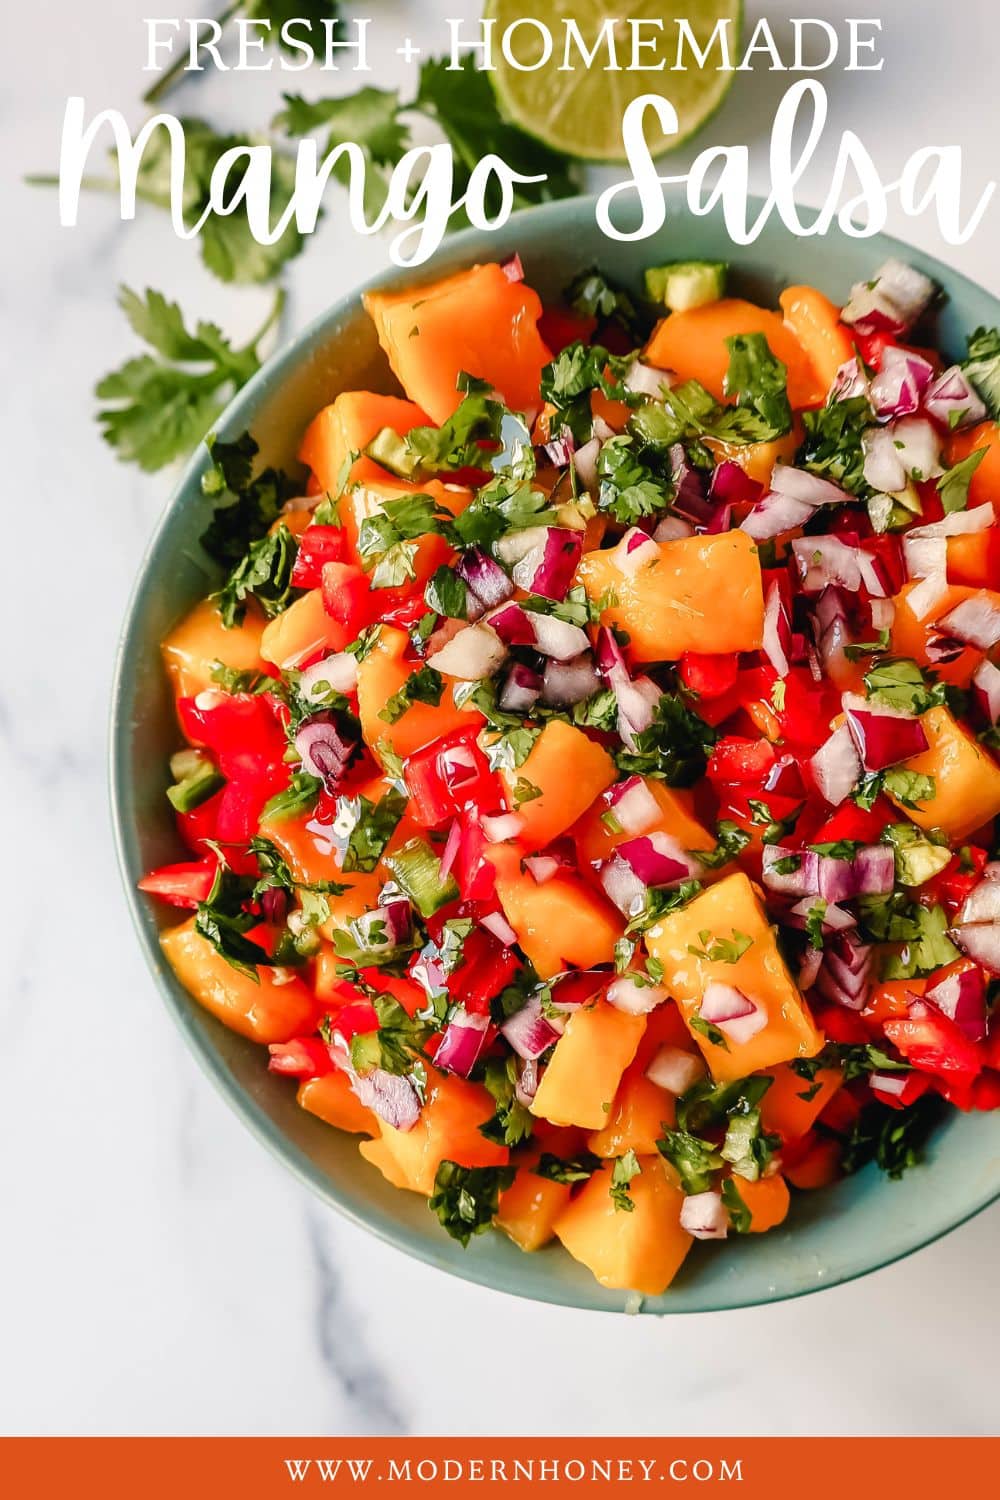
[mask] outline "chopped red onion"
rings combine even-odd
[[[583,550],[583,531],[547,526],[544,530],[544,543],[539,547],[534,547],[514,564],[512,576],[514,584],[529,592],[557,601],[564,599],[572,583]]]
[[[808,471],[779,463],[773,470],[770,487],[771,493],[784,495],[811,506],[814,510],[826,505],[842,505],[852,498],[838,485]]]
[[[320,779],[329,795],[336,794],[357,746],[353,741],[345,737],[331,715],[319,715],[304,722],[295,735],[294,744],[306,771]]]
[[[626,861],[615,854],[601,866],[599,874],[601,884],[607,896],[622,914],[630,917],[638,914],[645,907],[648,888]]]
[[[349,695],[356,690],[358,677],[358,657],[351,652],[340,652],[328,656],[308,667],[300,673],[297,685],[298,695],[302,698],[322,697],[328,691]]]
[[[683,539],[694,535],[694,527],[678,516],[672,515],[666,515],[658,524],[653,533],[654,542],[666,542]]]
[[[978,704],[984,716],[991,725],[997,723],[1000,718],[1000,669],[988,659],[984,659],[973,675],[972,684]]]
[[[850,299],[841,313],[842,321],[863,333],[887,332],[900,335],[909,330],[929,304],[935,293],[934,283],[920,272],[893,257],[881,267],[870,281],[857,283],[852,289]]]
[[[705,498],[701,477],[688,461],[686,452],[682,444],[676,443],[670,449],[671,475],[674,487],[673,510],[697,523],[708,519],[711,514],[711,508]]]
[[[855,788],[862,774],[862,766],[850,731],[846,723],[838,727],[810,760],[809,766],[817,788],[828,803],[833,806],[839,806]]]
[[[950,937],[966,955],[993,975],[1000,976],[1000,923],[983,922],[956,925],[950,932]]]
[[[501,262],[500,268],[508,281],[515,282],[523,281],[525,275],[523,265],[519,255],[516,252]]]
[[[762,498],[763,486],[748,475],[740,465],[731,460],[725,460],[713,470],[709,490],[709,498],[721,505],[755,504]]]
[[[840,903],[860,895],[881,895],[890,893],[894,884],[894,855],[891,846],[884,844],[863,845],[851,860],[821,855],[808,850],[803,857],[803,870],[808,893],[816,894],[829,902]]]
[[[564,426],[557,437],[543,445],[543,450],[552,463],[558,467],[562,467],[570,463],[572,456],[576,449],[576,441],[570,428]]]
[[[427,658],[427,664],[439,672],[464,680],[471,681],[492,676],[505,661],[507,654],[506,647],[496,631],[484,622],[467,625],[439,650]]]
[[[543,682],[542,702],[554,707],[569,707],[590,698],[600,690],[601,684],[589,651],[567,662],[551,660],[546,664]]]
[[[609,805],[614,809],[614,815],[623,831],[632,836],[637,836],[650,832],[662,819],[663,815],[659,803],[641,776],[634,775],[621,782],[616,783],[609,789],[608,796]]]
[[[616,847],[615,855],[626,863],[636,876],[647,886],[667,886],[696,875],[700,870],[698,863],[685,851],[677,840],[663,831],[654,832],[624,841]]]
[[[562,867],[561,863],[557,858],[546,855],[536,855],[525,858],[523,862],[525,869],[530,873],[537,884],[544,884],[556,876]]]
[[[420,1117],[420,1102],[414,1086],[408,1077],[377,1068],[361,1075],[349,1067],[348,1072],[351,1089],[362,1104],[390,1126],[401,1131],[409,1131]]]
[[[527,1108],[531,1105],[537,1092],[539,1081],[538,1064],[536,1059],[524,1060],[519,1064],[515,1086],[515,1097],[518,1103]]]
[[[958,640],[982,650],[989,650],[1000,641],[1000,610],[993,601],[994,596],[985,590],[980,590],[964,600],[938,621],[939,628]]]
[[[468,603],[473,605],[476,612],[468,608],[469,619],[474,620],[486,610],[492,609],[511,597],[514,591],[514,585],[504,570],[495,559],[481,548],[476,547],[460,555],[454,570],[462,578],[473,597]]]
[[[542,1015],[541,998],[535,995],[530,997],[525,1005],[506,1020],[500,1029],[501,1033],[518,1056],[527,1061],[537,1060],[548,1048],[558,1041],[563,1023]]]
[[[938,521],[913,528],[904,539],[904,550],[910,541],[934,538],[947,538],[958,535],[978,533],[993,526],[996,518],[992,506],[987,504],[978,506],[965,510],[949,512]]]
[[[386,936],[385,947],[400,947],[409,941],[412,931],[412,909],[409,902],[394,895],[385,896],[390,887],[386,887],[380,895],[378,906],[378,916],[380,925],[384,928]]]
[[[727,1038],[737,1045],[742,1045],[767,1026],[767,1013],[762,1005],[735,987],[712,979],[707,985],[698,1013],[703,1020],[721,1030]]]
[[[815,983],[821,969],[823,961],[823,951],[808,946],[803,954],[800,964],[796,982],[800,990],[806,991],[812,988]]]
[[[933,381],[924,398],[924,409],[948,431],[953,431],[977,424],[986,419],[988,415],[987,409],[965,373],[959,366],[955,365],[947,369]]]
[[[790,896],[799,897],[815,893],[811,871],[807,865],[805,853],[786,846],[776,845],[762,845],[762,884],[770,890]],[[775,869],[775,865],[792,858],[797,862],[795,870],[782,873]]]
[[[931,422],[924,418],[908,417],[893,423],[886,430],[891,433],[894,448],[906,475],[917,481],[925,480],[939,476],[942,472],[940,460],[942,447],[941,436]]]
[[[834,586],[855,594],[861,586],[862,578],[859,562],[860,548],[846,544],[839,536],[830,534],[792,538],[791,546],[803,593],[819,593]]]
[[[540,653],[560,661],[569,661],[589,650],[590,643],[587,634],[582,628],[551,615],[529,611],[534,632],[534,646]]]
[[[672,382],[669,374],[636,360],[630,365],[624,377],[623,383],[626,389],[634,394],[648,397],[653,400],[662,402],[664,385],[669,388]]]
[[[505,711],[528,714],[541,695],[543,680],[539,674],[530,668],[520,663],[513,663],[506,677],[498,701],[499,707]]]
[[[636,736],[641,734],[650,727],[653,721],[656,707],[662,696],[660,688],[647,676],[642,676],[631,682],[618,683],[613,688],[618,706],[617,726],[619,735],[628,750],[634,752],[638,749]]]
[[[907,606],[916,619],[921,621],[927,618],[944,599],[948,591],[947,575],[943,566],[940,571],[929,572],[910,592],[907,599]]]
[[[779,678],[784,678],[789,673],[789,661],[786,653],[791,642],[791,626],[777,582],[772,582],[768,588],[765,605],[762,641],[762,650]]]
[[[872,597],[870,601],[871,620],[873,631],[878,632],[885,630],[890,630],[894,622],[896,610],[894,600],[889,598]]]
[[[740,529],[757,541],[769,540],[804,525],[815,512],[815,506],[789,495],[772,492],[766,495],[747,515],[740,524]]]
[[[435,1066],[451,1072],[459,1077],[468,1078],[486,1043],[489,1024],[489,1015],[469,1014],[460,1005],[455,1011],[444,1030],[434,1057]]]
[[[960,920],[961,924],[1000,923],[1000,882],[991,876],[987,876],[978,883],[967,896],[961,909]]]
[[[625,974],[613,981],[609,986],[606,993],[606,999],[613,1007],[627,1014],[640,1015],[649,1013],[669,997],[664,987],[649,982],[640,976]]]
[[[827,903],[821,924],[823,933],[835,932],[839,933],[858,925],[855,916],[833,903]],[[801,929],[806,927],[810,912],[815,903],[815,897],[809,895],[791,908],[784,919],[788,925]]]
[[[656,541],[638,528],[631,528],[623,537],[614,551],[614,564],[624,576],[630,577],[660,560],[660,552]]]
[[[598,437],[594,437],[575,452],[572,456],[572,465],[582,486],[593,499],[599,493],[599,482],[597,466],[602,444]]]
[[[932,1003],[959,1026],[966,1036],[975,1042],[985,1039],[987,1032],[986,1009],[986,984],[981,968],[972,968],[948,975],[926,990],[924,998]]]
[[[892,429],[873,427],[865,431],[862,436],[864,459],[863,471],[866,482],[880,493],[894,494],[903,491],[906,485],[907,475],[893,437]]]
[[[928,662],[936,666],[956,660],[966,648],[966,643],[952,636],[946,635],[939,630],[935,628],[928,631],[925,643],[925,652]]]
[[[509,948],[515,945],[517,941],[517,934],[501,912],[497,911],[483,915],[480,919],[481,925],[499,941],[504,948]]]
[[[922,397],[933,377],[933,367],[927,360],[911,351],[889,345],[884,351],[878,373],[871,383],[870,398],[878,415],[886,419],[911,415],[918,410]]]
[[[841,365],[836,374],[827,397],[827,405],[869,395],[869,383],[860,359],[856,355]]]
[[[724,1240],[728,1235],[729,1217],[719,1192],[707,1191],[685,1196],[680,1209],[680,1225],[692,1237],[701,1240]]]
[[[489,615],[485,621],[501,640],[510,646],[525,645],[534,646],[535,642],[534,616],[523,608],[520,603],[510,602],[503,605]]]
[[[843,705],[849,729],[865,769],[869,771],[879,771],[898,764],[920,753],[927,748],[926,734],[920,719],[903,711],[885,707],[871,708],[871,701],[854,694],[844,694]]]
[[[522,815],[516,812],[510,812],[503,814],[481,816],[480,825],[486,840],[494,844],[517,839],[524,827],[525,821]]]
[[[705,1064],[700,1056],[670,1045],[664,1045],[658,1050],[646,1070],[645,1076],[658,1086],[678,1096],[682,1095],[705,1075]]]

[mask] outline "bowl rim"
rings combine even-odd
[[[206,1076],[257,1141],[300,1182],[349,1221],[395,1249],[442,1272],[507,1295],[588,1312],[622,1314],[625,1302],[615,1306],[588,1299],[579,1287],[552,1276],[542,1289],[495,1284],[488,1261],[471,1254],[458,1266],[447,1259],[448,1247],[429,1236],[414,1236],[410,1228],[377,1209],[367,1215],[342,1196],[337,1183],[289,1139],[234,1076],[208,1034],[178,1002],[174,984],[145,918],[145,903],[134,882],[125,830],[124,789],[128,780],[127,753],[130,733],[126,713],[129,671],[139,639],[142,600],[151,575],[151,565],[173,515],[192,486],[198,486],[211,461],[201,441],[176,475],[168,498],[143,549],[129,593],[114,655],[108,727],[109,812],[116,858],[132,926],[167,1011]],[[355,309],[365,293],[417,283],[434,276],[436,253],[423,266],[390,266],[343,294],[277,347],[216,418],[215,431],[242,430],[254,412],[260,397],[298,363],[311,343]],[[856,1263],[807,1285],[740,1297],[737,1286],[724,1300],[709,1298],[701,1305],[647,1307],[644,1298],[638,1310],[658,1317],[730,1312],[792,1301],[869,1276],[917,1253],[973,1219],[1000,1198],[1000,1187],[982,1193],[966,1210],[886,1255],[878,1251],[868,1264],[860,1254]],[[871,237],[903,259],[915,257],[936,272],[947,292],[959,285],[973,293],[995,296],[966,275],[896,236],[880,233]],[[516,210],[502,228],[507,229],[530,218],[560,220],[569,213],[595,209],[600,194],[590,192]],[[472,264],[490,231],[469,227],[447,237],[441,248],[457,260],[468,246]],[[764,199],[748,194],[748,206],[759,211]],[[593,1299],[606,1290],[595,1281]],[[734,246],[734,251],[753,251],[753,246]],[[668,201],[680,195],[667,191]]]

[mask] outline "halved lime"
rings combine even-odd
[[[646,140],[654,157],[686,140],[712,116],[730,88],[739,52],[743,0],[678,0],[675,14],[664,0],[532,0],[486,0],[485,16],[495,20],[491,77],[501,110],[509,120],[559,152],[594,161],[625,161],[621,130],[623,110],[637,95],[658,93],[670,100],[678,115],[679,131],[669,137],[662,134],[651,111],[645,117]],[[686,20],[699,52],[703,55],[720,23],[728,38],[730,69],[718,70],[723,57],[718,36],[700,68],[691,46],[685,41],[682,57],[684,71],[673,71],[678,60],[678,20]],[[569,23],[574,21],[587,54],[597,50],[590,68],[571,33],[568,70],[564,71]],[[552,40],[551,57],[539,67],[548,45],[543,26]],[[500,40],[506,32],[508,50],[517,65],[504,56]],[[633,54],[635,38],[647,46]],[[653,70],[661,58],[667,64],[661,72]],[[642,68],[630,67],[635,55]],[[634,29],[631,21],[647,23]]]

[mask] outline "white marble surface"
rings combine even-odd
[[[133,572],[172,482],[117,466],[97,435],[90,387],[132,344],[111,302],[117,282],[155,286],[237,331],[255,324],[265,294],[219,288],[153,212],[123,227],[108,202],[89,201],[77,232],[58,230],[53,196],[23,188],[20,174],[54,164],[65,94],[137,112],[142,46],[139,0],[111,0],[83,9],[69,0],[38,0],[8,16],[0,114],[6,232],[0,237],[5,485],[0,758],[5,844],[0,905],[5,969],[0,1016],[0,1430],[27,1433],[734,1433],[963,1434],[996,1432],[996,1207],[928,1251],[860,1283],[772,1309],[665,1321],[613,1319],[507,1301],[406,1260],[323,1209],[254,1143],[187,1056],[157,997],[129,928],[111,848],[105,789],[106,720],[112,654]],[[882,0],[889,60],[882,76],[835,77],[830,88],[837,131],[853,125],[874,145],[885,173],[920,142],[960,141],[977,184],[995,167],[996,90],[987,47],[993,0],[965,0],[946,25],[932,0]],[[384,247],[352,240],[333,214],[292,275],[286,334],[384,260]],[[177,95],[177,104],[238,123],[268,116],[278,87],[270,79],[202,80]],[[783,79],[745,78],[713,128],[714,139],[761,141]],[[1000,292],[995,205],[974,242],[944,257]],[[370,7],[427,40],[440,16],[475,12],[475,5],[398,3]],[[893,226],[930,249],[941,249],[930,226]],[[834,0],[813,0],[809,13],[842,14]]]

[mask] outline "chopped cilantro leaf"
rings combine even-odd
[[[441,1162],[435,1177],[434,1192],[429,1200],[429,1206],[450,1236],[466,1247],[471,1237],[487,1230],[498,1208],[500,1194],[510,1186],[516,1173],[513,1167],[465,1167],[446,1160]]]

